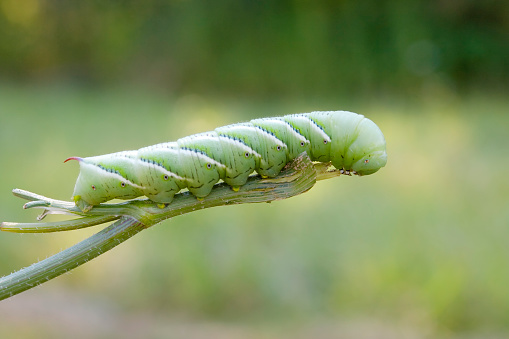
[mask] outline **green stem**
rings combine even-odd
[[[2,300],[46,282],[85,263],[116,246],[134,235],[145,228],[141,223],[130,217],[123,217],[110,226],[75,245],[61,252],[21,270],[4,277],[0,279],[0,300]]]
[[[0,230],[14,232],[48,232],[68,230],[86,227],[117,219],[119,220],[98,233],[63,251],[48,258],[0,279],[0,301],[43,283],[87,262],[123,242],[142,230],[169,218],[202,209],[225,205],[261,202],[269,202],[288,198],[302,193],[310,189],[319,180],[338,176],[339,172],[329,170],[329,164],[313,164],[307,155],[302,154],[275,178],[263,179],[258,176],[250,177],[247,183],[241,187],[239,191],[235,191],[225,184],[218,184],[211,193],[201,202],[187,192],[176,195],[172,203],[161,208],[150,200],[134,200],[117,204],[103,204],[96,206],[86,213],[81,212],[73,203],[51,199],[34,193],[17,189],[12,192],[17,196],[30,201],[24,208],[40,208],[45,209],[40,219],[49,213],[61,213],[82,216],[82,218],[66,221],[35,224],[9,223],[0,223]]]
[[[44,233],[66,231],[89,227],[101,224],[118,219],[120,218],[116,216],[94,216],[92,217],[85,217],[77,219],[68,220],[56,222],[36,223],[25,223],[3,222],[0,226],[0,230],[3,231],[17,233]]]

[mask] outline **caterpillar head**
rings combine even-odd
[[[333,133],[331,149],[331,160],[333,165],[337,168],[359,175],[366,175],[373,174],[386,165],[387,160],[386,143],[384,136],[379,127],[372,121],[361,115],[349,112],[342,112],[333,117],[336,118],[335,127]]]
[[[386,143],[384,136],[379,127],[375,123],[365,117],[360,123],[358,127],[358,135],[355,141],[351,144],[350,149],[354,155],[352,161],[351,170],[355,172],[359,175],[367,175],[375,173],[381,168],[385,166],[387,162]]]

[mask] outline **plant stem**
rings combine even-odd
[[[2,300],[46,282],[85,263],[116,246],[134,235],[145,228],[141,223],[130,217],[122,217],[121,219],[96,234],[65,250],[30,266],[4,277],[0,279],[0,300]]]
[[[139,232],[168,218],[206,208],[225,205],[261,202],[269,202],[288,198],[303,193],[308,190],[319,180],[339,175],[338,171],[330,171],[327,164],[313,164],[305,153],[292,162],[275,178],[263,179],[258,176],[250,177],[247,183],[241,187],[239,191],[235,191],[225,184],[218,184],[204,200],[200,201],[187,192],[176,195],[174,200],[163,208],[149,200],[134,200],[118,204],[103,204],[96,206],[85,214],[69,202],[55,200],[26,191],[16,189],[12,192],[17,196],[30,201],[24,208],[44,208],[41,218],[50,213],[62,213],[82,216],[82,218],[61,222],[39,223],[41,224],[5,223],[0,224],[0,230],[14,232],[47,232],[68,230],[86,227],[117,219],[117,221],[96,234],[65,250],[48,258],[0,279],[0,300],[5,299],[56,277],[91,260],[121,243]]]

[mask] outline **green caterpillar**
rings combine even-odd
[[[160,204],[169,204],[176,193],[186,188],[199,199],[206,197],[211,191],[214,185],[221,179],[235,190],[245,184],[250,174],[255,171],[264,177],[275,177],[287,163],[305,151],[313,161],[328,162],[345,174],[367,175],[375,172],[385,165],[387,160],[385,139],[380,129],[370,120],[359,114],[345,111],[330,111],[287,115],[282,117],[255,119],[250,121],[217,128],[213,131],[184,137],[176,141],[149,146],[135,151],[127,151],[85,158],[71,157],[66,160],[79,160],[80,170],[73,194],[74,201],[84,211],[90,210],[93,206],[112,199],[132,199],[143,195]]]

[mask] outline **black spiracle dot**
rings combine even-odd
[[[323,142],[324,144],[325,146],[328,142],[325,138]]]
[[[364,162],[365,164],[369,163],[369,159],[365,159]]]
[[[279,151],[283,148],[282,147],[278,145],[276,148],[278,152]]]
[[[121,187],[125,187],[126,186],[125,182],[121,182]]]
[[[300,146],[304,147],[305,146],[305,142],[302,141],[300,144]]]
[[[250,152],[245,152],[245,154],[244,154],[246,158],[248,158],[250,154],[248,153]]]
[[[96,186],[95,185],[91,185],[92,190],[96,190]]]
[[[164,175],[163,178],[164,180],[168,180],[169,178],[169,176],[168,175]]]
[[[212,164],[211,163],[207,163],[206,167],[209,169],[213,168],[212,167]]]

